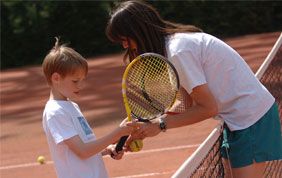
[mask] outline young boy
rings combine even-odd
[[[130,134],[133,129],[127,126],[123,123],[117,128],[104,137],[97,139],[88,124],[80,110],[79,106],[71,100],[78,98],[88,71],[88,65],[86,60],[74,50],[68,47],[59,45],[57,37],[56,39],[56,43],[52,50],[48,54],[45,58],[42,66],[44,74],[50,88],[50,96],[43,113],[43,126],[47,139],[52,158],[56,169],[57,176],[60,178],[103,178],[108,177],[102,158],[105,155],[111,155],[115,159],[120,159],[124,153],[122,152],[118,154],[114,150],[114,146],[109,144],[117,142],[120,137]]]

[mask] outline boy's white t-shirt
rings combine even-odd
[[[68,147],[63,141],[77,135],[79,135],[83,142],[86,143],[95,140],[96,138],[90,127],[87,122],[76,103],[70,101],[56,100],[49,100],[46,105],[44,110],[43,117],[43,126],[47,139],[52,158],[54,162],[58,178],[107,178],[108,176],[102,157],[101,152],[95,155],[86,159],[80,159],[75,153],[71,151]]]
[[[259,81],[255,76],[247,64],[238,53],[224,42],[215,37],[205,33],[177,33],[165,39],[167,40],[167,57],[174,65],[179,75],[181,85],[186,89],[188,93],[192,92],[193,88],[200,85],[207,84],[215,98],[217,103],[219,112],[217,118],[225,121],[230,130],[239,130],[244,129],[252,125],[262,117],[270,108],[273,104],[275,100],[273,96],[268,91]]]

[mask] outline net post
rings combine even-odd
[[[260,67],[255,74],[255,76],[259,79],[261,79],[262,76],[268,67],[272,60],[275,56],[282,43],[282,32],[281,32],[279,37],[272,49]]]

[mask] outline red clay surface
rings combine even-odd
[[[0,178],[13,178],[17,177],[32,178],[55,178],[56,176],[41,123],[41,117],[44,106],[48,98],[49,91],[42,74],[41,67],[38,66],[34,67],[27,67],[2,71],[0,76],[1,82],[1,87],[0,91],[1,97],[1,157]],[[144,147],[143,151],[132,154],[126,154],[123,159],[119,161],[113,160],[109,157],[103,157],[110,176],[111,177],[170,177],[177,169],[207,136],[217,123],[217,122],[211,119],[201,123],[177,129],[170,130],[153,138],[149,138],[144,141]],[[124,69],[121,56],[108,56],[89,60],[90,68],[88,78],[88,84],[81,98],[78,102],[85,116],[93,128],[95,133],[99,137],[105,134],[110,130],[116,127],[125,115],[122,101],[120,84],[122,73]],[[275,42],[280,34],[279,32],[254,35],[250,35],[224,40],[230,45],[238,51],[243,56],[254,72],[257,70],[270,51]],[[39,155],[45,155],[47,163],[43,165],[39,165],[36,160]]]

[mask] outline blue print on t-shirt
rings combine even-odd
[[[80,123],[81,127],[82,127],[85,134],[88,135],[92,134],[92,130],[91,129],[87,123],[84,117],[78,117],[78,119]]]

